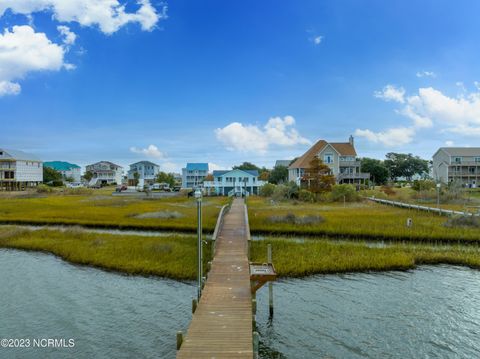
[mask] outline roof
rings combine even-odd
[[[44,166],[52,168],[57,171],[67,171],[76,168],[80,169],[80,166],[68,162],[58,161],[50,161],[48,162],[44,162]]]
[[[288,167],[292,161],[291,159],[289,160],[276,160],[275,165],[274,167],[281,166]]]
[[[186,168],[187,170],[192,171],[190,170],[208,171],[209,169],[208,163],[187,163]]]
[[[241,171],[248,174],[252,176],[258,177],[259,173],[258,174],[258,170],[248,170],[236,169],[234,170],[214,170],[213,172],[213,176],[215,177],[219,177],[223,176],[228,173],[235,171]]]
[[[130,167],[140,164],[144,165],[155,166],[160,167],[160,166],[152,162],[148,161],[140,161],[135,163],[134,163],[130,165]]]
[[[107,164],[111,166],[114,166],[119,168],[123,168],[122,166],[115,164],[109,161],[100,161],[93,164],[89,165],[87,165],[87,167],[94,166],[101,164]]]
[[[33,161],[42,162],[38,157],[32,154],[17,150],[4,149],[0,148],[0,152],[5,152],[3,153],[9,155],[7,156],[0,156],[0,158],[9,158],[17,160],[22,160]]]
[[[446,153],[451,156],[480,156],[480,147],[442,147],[438,150],[442,150]]]
[[[310,163],[315,156],[323,149],[329,144],[342,156],[356,156],[357,154],[353,145],[349,142],[343,143],[329,143],[324,140],[319,140],[306,152],[293,163],[288,168],[309,168]]]

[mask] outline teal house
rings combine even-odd
[[[51,168],[61,173],[62,175],[65,179],[69,178],[73,178],[73,182],[78,182],[78,184],[81,180],[81,167],[75,164],[69,163],[70,162],[56,161],[51,161],[49,162],[44,162],[44,166],[47,167]]]

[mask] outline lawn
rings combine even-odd
[[[50,194],[32,194],[23,196],[9,197],[5,195],[0,198],[0,223],[58,224],[70,225],[74,224],[92,227],[183,231],[192,232],[196,230],[196,203],[194,199],[183,196],[158,199],[122,197],[115,197],[105,190],[100,190],[91,195],[62,195],[57,192]],[[220,208],[229,200],[225,198],[211,197],[203,199],[203,224],[206,231],[213,231]]]
[[[361,239],[385,239],[427,241],[475,241],[480,240],[480,228],[450,228],[443,225],[448,218],[424,212],[387,206],[367,201],[362,202],[348,203],[344,207],[343,203],[325,203],[275,202],[259,197],[250,197],[248,202],[250,230],[254,233],[263,233],[275,235],[305,235],[316,236],[325,235],[339,237],[345,237]],[[301,219],[306,216],[319,216],[323,218],[323,222],[306,224],[295,224],[279,221],[273,221],[272,217],[284,216],[290,213]],[[407,218],[413,218],[413,227],[406,227]]]

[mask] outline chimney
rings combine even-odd
[[[349,141],[350,145],[354,146],[354,137],[351,135],[350,134]]]

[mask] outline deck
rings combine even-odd
[[[248,227],[246,223],[245,206],[243,199],[235,198],[230,210],[226,215],[217,240],[215,254],[201,298],[181,347],[177,354],[177,358],[253,358],[252,325],[252,301],[248,254]]]

